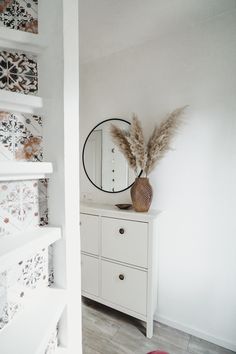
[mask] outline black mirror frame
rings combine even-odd
[[[86,144],[90,136],[95,129],[102,124],[109,121],[121,121],[129,124],[130,125],[132,124],[124,119],[118,118],[109,118],[99,123],[91,130],[86,139],[83,146],[82,154],[82,158],[83,168],[86,175],[89,181],[99,190],[106,193],[111,193],[111,194],[124,192],[130,188],[131,188],[135,181],[126,188],[122,190],[116,191],[110,191],[104,190],[98,187],[90,178],[87,172],[85,167],[84,154]],[[141,176],[143,171],[141,170],[139,175],[137,176],[139,177]]]

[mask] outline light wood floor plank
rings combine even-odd
[[[87,299],[83,299],[83,354],[145,354],[151,351],[158,350],[166,351],[170,354],[235,354],[235,353],[213,344],[192,336],[188,334],[165,325],[159,323],[155,323],[154,328],[154,334],[151,340],[146,338],[145,333],[145,323],[112,309]]]

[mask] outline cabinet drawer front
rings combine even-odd
[[[121,306],[128,309],[136,312],[140,314],[146,315],[146,299],[147,277],[147,272],[138,270],[121,265],[116,264],[106,261],[102,261],[102,298],[113,303]]]
[[[99,281],[99,262],[96,258],[82,254],[81,255],[81,277],[82,291],[98,296],[98,291],[99,285],[98,287]]]
[[[85,214],[80,214],[80,220],[81,226],[80,230],[81,238],[81,249],[82,251],[98,255],[99,251],[99,235],[100,231],[99,222],[99,217],[97,216]]]
[[[120,219],[116,219],[103,217],[102,220],[102,256],[108,258],[135,265],[143,267],[147,267],[147,260],[148,238],[148,223],[138,222]]]

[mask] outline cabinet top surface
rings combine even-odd
[[[149,221],[147,220],[155,219],[160,213],[160,211],[153,209],[152,209],[147,212],[137,212],[133,209],[127,210],[120,209],[118,208],[114,205],[105,204],[90,202],[81,202],[80,205],[80,212],[82,213],[86,213],[98,215],[103,216],[118,218],[123,218],[136,220],[143,221]]]

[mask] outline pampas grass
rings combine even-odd
[[[129,165],[136,173],[137,170],[136,156],[132,153],[129,141],[128,142],[128,137],[129,133],[126,133],[128,132],[122,130],[113,124],[111,124],[111,134],[114,142],[119,148],[125,157]]]
[[[136,115],[133,115],[130,132],[128,133],[120,129],[114,125],[111,126],[111,134],[114,142],[120,149],[124,155],[132,169],[138,174],[139,169],[145,172],[146,176],[150,174],[158,163],[169,150],[171,141],[183,121],[183,114],[187,106],[184,106],[176,109],[167,116],[160,125],[155,127],[153,132],[146,146],[141,124]]]
[[[147,157],[146,146],[141,125],[136,115],[134,113],[132,120],[131,128],[130,130],[130,134],[127,138],[128,141],[130,145],[130,149],[133,155],[135,156],[136,160],[136,169],[140,168],[143,171],[146,165]]]
[[[150,174],[157,164],[161,159],[170,149],[170,143],[172,139],[176,133],[179,127],[183,121],[183,114],[187,106],[185,106],[176,109],[167,116],[165,120],[161,123],[159,127],[156,126],[148,142],[147,147],[147,161],[146,165],[144,169],[146,175]]]

